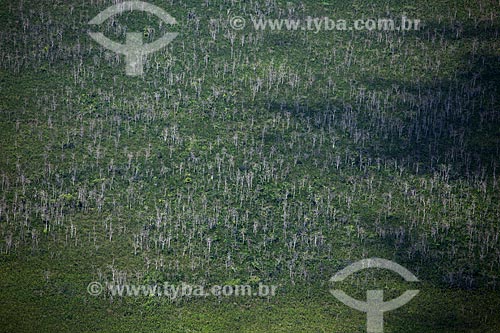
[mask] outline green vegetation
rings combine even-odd
[[[500,293],[498,283],[500,268],[500,195],[498,173],[500,157],[500,51],[498,1],[289,1],[184,1],[180,0],[148,1],[168,11],[179,23],[174,27],[162,25],[156,17],[137,12],[123,14],[97,28],[86,23],[110,5],[111,1],[0,1],[0,332],[365,332],[366,315],[342,304],[329,293],[331,275],[361,258],[378,257],[398,262],[420,278],[420,294],[407,305],[385,315],[385,332],[500,332]],[[276,297],[187,298],[174,301],[158,297],[91,296],[86,289],[91,281],[138,284],[155,283],[222,285],[267,283],[279,286]],[[399,18],[404,14],[425,23],[421,31],[255,31],[250,18],[298,18],[328,16],[333,19]],[[126,77],[124,58],[102,48],[87,33],[99,30],[111,39],[124,42],[126,31],[142,32],[146,43],[171,30],[180,34],[167,48],[148,56],[142,77]],[[348,294],[363,300],[368,287],[383,288],[390,299],[410,288],[396,276],[377,271],[356,274],[340,285]],[[247,19],[244,30],[232,30],[227,21],[235,15]]]

